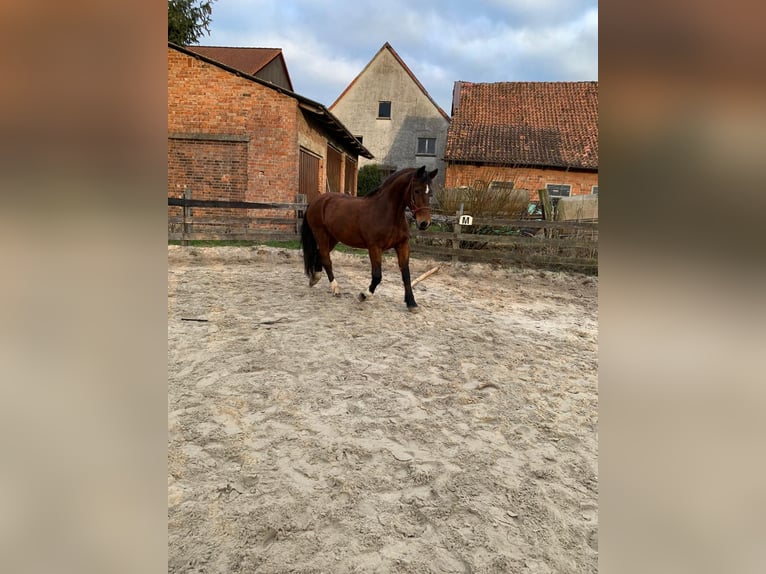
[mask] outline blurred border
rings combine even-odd
[[[166,13],[161,3],[101,1],[46,3],[34,1],[0,4],[0,198],[0,259],[4,267],[0,284],[0,433],[4,456],[0,471],[0,568],[3,572],[162,572],[167,570],[166,383],[167,340],[166,333]]]
[[[71,4],[5,3],[0,6],[0,142],[0,251],[4,268],[0,289],[0,433],[5,458],[0,470],[0,568],[4,571],[150,572],[166,570],[166,288],[166,14],[157,2],[85,2]],[[752,1],[725,7],[715,2],[621,2],[600,6],[601,195],[600,344],[600,572],[757,572],[764,562],[763,426],[764,387],[759,363],[764,347],[764,267],[761,254],[763,188],[765,36],[759,31],[762,9]]]
[[[760,518],[765,508],[763,457],[755,455],[765,433],[763,411],[766,395],[759,363],[765,347],[764,274],[761,233],[764,211],[763,159],[766,140],[765,76],[766,38],[759,30],[763,9],[752,1],[729,6],[709,1],[621,2],[600,5],[600,194],[602,217],[600,255],[600,540],[600,572],[757,572],[765,562],[762,541],[766,532]]]

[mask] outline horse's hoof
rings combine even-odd
[[[409,312],[414,313],[418,313],[419,311],[419,307],[416,305],[412,305],[414,306],[408,306],[407,308]]]
[[[321,274],[313,274],[310,279],[309,283],[309,287],[312,287],[318,283],[321,278]]]
[[[358,300],[359,302],[363,302],[366,301],[367,297],[365,293],[364,292],[360,292],[358,296]]]

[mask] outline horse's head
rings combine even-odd
[[[432,189],[431,182],[438,172],[438,168],[428,173],[425,166],[421,166],[414,174],[410,186],[410,208],[416,220],[417,226],[421,231],[427,229],[431,222],[430,205],[430,201],[432,194]]]

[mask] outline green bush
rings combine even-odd
[[[379,186],[382,180],[382,172],[377,164],[368,164],[359,169],[357,181],[357,195],[361,197],[365,196]]]

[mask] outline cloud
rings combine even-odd
[[[405,0],[385,2],[282,0],[219,0],[214,6],[211,37],[202,39],[202,44],[277,47],[282,48],[297,93],[327,105],[331,104],[385,43],[390,42],[439,105],[449,112],[453,85],[456,80],[489,82],[504,81],[564,81],[597,79],[598,6],[595,0],[480,0],[469,3],[462,0],[422,0],[416,6]]]

